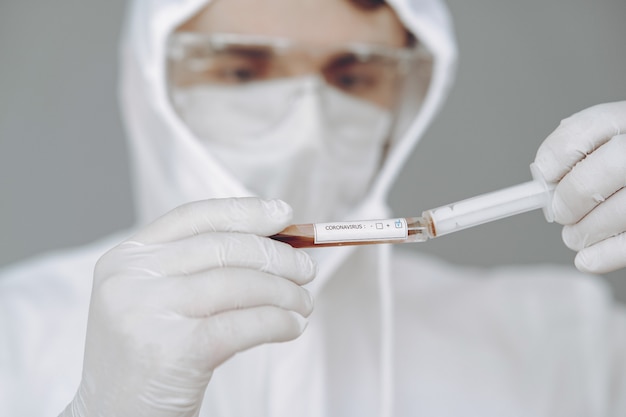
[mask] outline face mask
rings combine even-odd
[[[351,97],[328,86],[316,77],[304,77],[240,86],[197,86],[173,91],[172,98],[179,115],[212,154],[251,191],[264,198],[281,198],[294,208],[294,221],[299,223],[339,220],[364,197],[374,176],[378,171],[391,124],[391,113],[369,103]]]

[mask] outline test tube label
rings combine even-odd
[[[314,239],[315,244],[327,243],[358,242],[386,240],[405,240],[408,236],[408,227],[405,218],[399,218],[395,219],[355,221],[324,223],[318,223],[314,224]]]

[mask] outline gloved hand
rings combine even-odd
[[[556,221],[564,225],[562,237],[568,247],[578,252],[575,259],[576,268],[584,272],[603,273],[626,267],[626,168],[626,101],[598,105],[582,111],[562,121],[558,127],[544,142],[538,150],[535,163],[548,182],[558,182],[554,195],[553,208]]]
[[[205,389],[215,368],[236,353],[262,343],[286,341],[298,337],[304,329],[305,319],[312,311],[312,298],[301,286],[314,278],[316,266],[305,252],[261,236],[276,234],[290,223],[292,209],[283,202],[245,198],[201,201],[182,206],[165,215],[104,255],[96,264],[88,323],[83,375],[77,395],[62,416],[139,417],[194,416],[198,414]]]

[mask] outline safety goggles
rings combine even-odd
[[[230,86],[235,87],[317,73],[327,84],[346,94],[388,109],[395,105],[404,80],[416,62],[428,55],[426,50],[418,46],[395,48],[377,45],[355,43],[338,46],[326,46],[302,44],[286,38],[269,37],[235,34],[209,34],[186,32],[175,32],[169,38],[167,54],[168,66],[168,81],[172,90],[197,86]]]

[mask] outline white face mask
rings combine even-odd
[[[365,101],[353,98],[328,86],[316,77],[311,76],[235,87],[201,86],[185,89],[180,88],[172,92],[173,102],[182,119],[215,157],[250,190],[262,197],[283,199],[294,208],[295,223],[341,220],[364,196],[381,163],[385,144],[390,134],[391,113]]]

